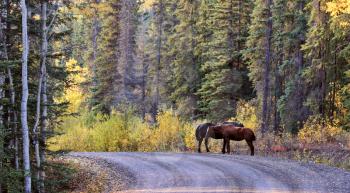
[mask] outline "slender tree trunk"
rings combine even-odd
[[[156,117],[158,112],[159,101],[160,95],[159,91],[160,83],[160,73],[161,57],[162,39],[162,35],[163,17],[163,8],[163,1],[161,0],[159,2],[159,6],[158,25],[157,44],[156,64],[156,68],[155,87],[155,93],[153,101],[153,109],[152,107],[153,113],[152,111],[153,120],[156,121]]]
[[[275,81],[274,100],[274,118],[273,129],[276,135],[277,134],[279,133],[280,119],[280,115],[278,109],[278,99],[280,98],[281,94],[281,77],[279,71],[279,66],[281,66],[283,62],[283,42],[279,45],[281,48],[279,51],[279,60],[277,64],[276,62],[276,66],[274,70],[275,77]]]
[[[37,171],[36,172],[37,184],[37,188],[39,191],[40,193],[40,173],[41,167],[40,152],[39,137],[39,133],[38,128],[40,120],[41,100],[42,83],[43,77],[43,71],[44,69],[43,62],[40,66],[40,70],[38,83],[37,98],[36,108],[35,123],[33,127],[33,131],[34,137],[33,141],[35,153],[36,167]]]
[[[41,78],[42,84],[40,84],[41,86],[39,91],[38,89],[38,94],[40,93],[42,96],[42,106],[41,104],[43,111],[41,117],[41,137],[40,144],[39,142],[41,148],[40,150],[39,159],[42,165],[38,165],[39,171],[39,192],[43,193],[45,191],[44,187],[45,173],[43,166],[46,160],[45,158],[46,150],[46,141],[47,119],[47,97],[46,93],[47,87],[47,73],[46,66],[48,47],[48,40],[47,33],[48,35],[47,18],[47,2],[43,0],[42,7],[42,11],[41,15],[42,23],[42,36],[41,59]],[[40,97],[38,97],[38,102],[40,105]],[[40,115],[39,113],[38,116]]]
[[[97,86],[96,78],[97,76],[97,69],[96,65],[97,53],[98,46],[97,41],[99,34],[100,30],[100,23],[98,17],[98,10],[95,8],[94,12],[93,25],[92,43],[92,52],[93,50],[92,60],[90,65],[92,70],[93,76],[94,77],[92,82],[92,86],[95,87]],[[97,4],[101,1],[99,0],[95,0],[95,3]]]
[[[230,0],[229,7],[227,8],[228,10],[228,28],[227,41],[228,51],[231,57],[232,53],[233,55],[234,45],[234,34],[233,27],[234,29],[233,22],[233,17],[234,19],[233,10],[233,4],[232,0]]]
[[[278,31],[277,44],[276,53],[275,54],[277,58],[277,60],[275,63],[274,74],[274,78],[275,82],[274,85],[274,95],[273,106],[274,110],[273,115],[274,119],[273,120],[273,130],[275,135],[279,134],[280,132],[280,114],[278,110],[278,100],[281,96],[282,86],[282,82],[281,84],[282,78],[278,68],[283,65],[284,57],[284,40],[283,32],[285,25],[285,24],[283,20],[279,20],[276,27],[276,31]],[[279,9],[276,14],[278,15],[277,17],[281,18],[285,12],[285,5],[287,4],[282,4],[282,5]]]
[[[37,98],[36,110],[35,123],[33,128],[34,140],[34,142],[33,140],[35,152],[36,166],[37,190],[42,193],[41,188],[42,184],[41,173],[42,168],[41,167],[40,148],[39,137],[39,133],[38,128],[40,120],[41,113],[41,105],[42,85],[44,73],[44,70],[46,66],[47,43],[47,28],[46,24],[47,16],[47,2],[43,1],[41,6],[42,32],[42,41],[40,59],[41,64],[40,65],[40,70],[38,83]]]
[[[141,106],[142,104],[141,111],[143,112],[141,112],[143,120],[145,120],[146,110],[146,88],[147,82],[148,66],[145,59],[145,45],[146,41],[145,38],[146,28],[144,24],[142,23],[141,30],[141,40],[139,49],[141,53],[140,59],[142,66],[142,80],[141,87],[142,91],[141,96]],[[145,20],[144,16],[142,16],[142,22]]]
[[[266,36],[266,47],[265,54],[264,71],[263,90],[262,119],[262,126],[261,124],[262,134],[263,134],[268,131],[268,119],[269,115],[268,114],[269,110],[268,106],[269,90],[269,84],[270,80],[269,76],[270,74],[271,56],[271,46],[272,26],[272,14],[271,12],[272,0],[266,0],[267,17]]]
[[[14,157],[13,164],[16,170],[19,170],[19,161],[18,136],[18,132],[17,121],[18,123],[17,113],[15,107],[16,104],[15,99],[15,92],[14,88],[13,79],[11,68],[7,68],[9,80],[10,98],[11,106],[12,124],[12,132],[14,143]]]
[[[142,102],[142,119],[145,120],[146,110],[146,86],[147,82],[146,79],[148,70],[148,66],[144,60],[143,58],[142,65],[142,87],[141,85],[142,89],[142,97],[141,95],[142,99],[141,98]]]
[[[302,77],[301,79],[302,74],[301,74],[304,67],[304,55],[301,47],[305,42],[305,34],[300,34],[298,40],[297,48],[296,63],[297,77],[299,78],[296,80],[297,88],[297,98],[294,100],[298,101],[296,103],[296,109],[298,109],[300,113],[303,109],[303,101],[305,96],[303,95],[303,91],[304,87],[302,83]],[[305,1],[303,0],[304,1],[300,1],[298,7],[298,11],[303,12],[305,7]],[[297,127],[300,128],[302,127],[302,121],[300,120],[304,119],[303,115],[299,115],[297,120],[298,120],[299,123],[298,123]],[[306,24],[307,23],[303,24],[306,25]]]
[[[4,156],[4,149],[5,127],[3,118],[3,106],[1,102],[0,107],[0,171],[2,171]],[[3,96],[3,90],[5,82],[5,73],[0,70],[0,100],[2,100]],[[0,44],[1,46],[4,42],[5,35],[3,32],[2,26],[4,26],[2,22],[2,13],[0,16]],[[4,56],[5,49],[2,50],[0,46],[0,58],[1,60]],[[4,186],[3,181],[0,181],[0,191],[1,193],[4,189]],[[4,45],[2,46],[6,47],[6,45]],[[1,12],[3,11],[2,9]]]
[[[243,15],[242,12],[242,0],[239,0],[238,11],[238,24],[237,29],[238,27],[238,37],[237,46],[237,50],[242,50],[241,46],[241,42],[240,38],[243,36],[241,31],[242,25],[241,27],[242,23],[241,25],[242,15]],[[241,67],[241,57],[240,55],[237,59],[237,68],[240,69]]]
[[[147,80],[148,66],[146,62],[145,46],[146,40],[145,34],[146,32],[146,28],[147,28],[144,22],[146,18],[144,14],[141,14],[140,20],[140,24],[137,35],[137,42],[138,47],[137,54],[139,60],[138,60],[142,68],[141,83],[140,82],[141,92],[141,96],[140,107],[142,119],[145,121],[146,109],[146,88]]]
[[[197,72],[197,59],[195,55],[196,40],[195,39],[196,35],[195,28],[195,16],[194,18],[195,10],[195,2],[192,2],[191,7],[190,16],[191,20],[190,18],[191,39],[191,62],[192,72]],[[195,73],[191,76],[195,76],[194,77],[190,83],[192,88],[195,88],[197,83],[198,77],[196,73]],[[194,105],[190,107],[194,109],[191,110],[191,119],[196,117],[196,112],[198,108],[195,102]],[[197,101],[197,96],[193,93],[195,92],[192,92],[189,94],[191,98],[191,101]]]
[[[4,105],[0,104],[0,170],[2,170],[3,166],[4,155],[4,151],[5,145],[4,146],[5,132],[5,126],[3,118],[4,118],[3,113],[3,106]],[[3,92],[3,88],[5,81],[5,75],[4,73],[0,71],[0,99],[1,101],[4,96]],[[3,191],[5,188],[5,184],[3,184],[3,181],[0,181],[0,191]],[[1,51],[0,53],[1,55]]]
[[[30,158],[30,149],[29,132],[27,120],[27,113],[28,89],[28,63],[29,47],[27,23],[27,18],[28,14],[25,0],[21,0],[22,30],[22,43],[23,47],[22,56],[22,89],[21,112],[21,121],[22,129],[23,151],[23,158],[24,176],[25,180],[24,189],[25,193],[31,193],[31,181]]]
[[[332,96],[331,107],[330,116],[329,114],[332,124],[333,124],[335,109],[336,111],[336,101],[335,103],[336,97],[337,88],[338,74],[337,57],[337,48],[338,46],[336,41],[335,45],[334,58],[334,72],[333,89]]]
[[[41,146],[40,157],[42,165],[40,176],[41,180],[41,182],[40,186],[41,192],[45,192],[45,188],[44,185],[46,175],[43,166],[45,166],[46,160],[46,143],[48,124],[48,117],[47,119],[48,113],[48,108],[47,89],[47,80],[48,76],[47,75],[47,70],[45,65],[44,72],[42,90],[42,108],[43,108],[42,112],[42,116],[41,121],[42,121],[41,126],[41,138],[40,143],[41,141]]]
[[[1,102],[0,107],[0,171],[4,170],[3,169],[4,151],[4,142],[5,128],[3,118],[3,106]],[[3,94],[3,86],[5,83],[5,75],[1,70],[0,72],[0,100],[2,100]],[[3,43],[4,35],[2,32],[2,15],[0,15],[0,45]],[[3,192],[3,187],[4,185],[2,179],[0,182],[0,192]],[[0,58],[1,60],[3,56],[3,49],[2,51],[0,46]],[[7,45],[3,46],[6,47],[6,46]]]

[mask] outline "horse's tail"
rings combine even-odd
[[[200,136],[200,129],[198,128],[202,125],[198,125],[196,129],[196,133],[195,134],[196,136],[196,140],[199,141],[201,137]]]

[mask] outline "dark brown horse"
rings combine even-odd
[[[224,124],[225,125],[211,126],[209,127],[206,134],[205,139],[206,144],[207,146],[207,141],[209,137],[211,137],[217,139],[224,139],[223,147],[222,149],[222,153],[225,154],[225,146],[227,150],[227,153],[230,153],[230,140],[240,141],[245,140],[250,148],[252,157],[254,154],[254,148],[253,143],[256,139],[254,133],[251,129],[242,127],[237,127],[232,125]]]
[[[204,123],[199,125],[198,125],[196,129],[196,138],[198,142],[198,152],[201,153],[201,146],[202,142],[206,135],[207,131],[210,126],[214,126],[214,124],[212,123]],[[208,147],[207,150],[208,152]]]
[[[196,129],[196,138],[198,142],[198,152],[201,153],[201,146],[202,142],[205,137],[207,133],[208,128],[211,126],[215,126],[215,124],[211,123],[205,123],[198,125]],[[242,124],[238,122],[225,122],[222,124],[227,124],[239,127],[244,127],[243,124]],[[209,151],[208,144],[208,140],[206,140],[205,143],[206,149],[208,153]],[[216,139],[217,138],[213,137],[212,138]],[[221,138],[220,138],[218,139],[223,139]],[[212,136],[208,136],[210,137]]]

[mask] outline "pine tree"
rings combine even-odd
[[[271,110],[268,105],[268,101],[271,101],[270,83],[272,54],[271,44],[272,36],[272,15],[271,10],[272,2],[271,0],[265,1],[259,1],[255,1],[254,8],[252,15],[252,23],[249,30],[249,36],[247,42],[247,49],[245,53],[245,58],[249,61],[250,77],[254,85],[257,92],[257,96],[260,103],[259,107],[262,109],[259,117],[261,118],[261,124],[262,134],[268,130]]]
[[[284,27],[281,33],[283,48],[282,52],[283,56],[282,62],[279,69],[281,73],[281,77],[283,80],[283,92],[278,101],[278,108],[281,118],[281,124],[289,131],[296,133],[299,128],[301,128],[302,124],[305,120],[307,118],[308,110],[303,104],[305,100],[306,89],[302,81],[302,72],[306,64],[304,57],[304,53],[301,48],[305,41],[307,30],[307,18],[309,13],[304,11],[307,0],[302,0],[287,4],[283,10],[284,5],[280,4],[281,5],[279,9],[283,15],[283,19],[279,19],[279,21],[283,21]],[[288,3],[282,1],[280,3]],[[278,25],[277,28],[281,28]]]
[[[100,20],[103,20],[100,25],[101,25],[101,30],[100,34],[101,38],[98,44],[98,53],[96,57],[96,62],[99,66],[96,66],[96,77],[92,77],[92,79],[96,79],[96,86],[92,86],[92,95],[90,100],[90,104],[95,111],[99,111],[105,113],[110,113],[111,109],[115,104],[115,98],[117,94],[118,90],[116,90],[118,85],[122,84],[122,79],[121,72],[119,71],[117,66],[118,62],[118,56],[117,58],[119,40],[120,34],[119,27],[120,27],[118,18],[120,7],[120,0],[113,1],[109,1],[103,6],[112,8],[104,11],[100,16]]]
[[[249,6],[232,1],[206,1],[202,2],[204,10],[200,10],[208,16],[206,26],[202,26],[207,29],[208,34],[205,38],[208,43],[203,46],[207,46],[202,54],[204,59],[201,65],[201,70],[204,75],[201,86],[198,92],[201,98],[201,110],[205,113],[207,118],[216,121],[221,121],[234,116],[236,102],[240,96],[237,92],[240,90],[243,84],[243,78],[239,69],[245,67],[241,59],[240,53],[239,49],[244,47],[245,35],[245,28],[238,23],[244,21],[249,21],[243,13],[249,13]],[[236,17],[240,18],[237,21],[232,19]]]
[[[326,99],[328,91],[328,79],[327,70],[331,62],[331,36],[333,36],[329,28],[329,16],[324,10],[326,2],[322,1],[314,0],[307,5],[311,8],[309,22],[309,30],[307,34],[307,38],[305,43],[303,46],[303,50],[305,50],[306,55],[305,57],[311,62],[303,71],[304,83],[307,87],[309,91],[307,94],[307,98],[306,102],[308,107],[313,114],[319,114],[323,117],[327,116],[326,115]]]
[[[139,79],[136,75],[135,65],[136,37],[137,26],[138,18],[137,19],[138,4],[136,0],[120,0],[120,10],[118,18],[119,23],[118,54],[118,62],[117,67],[119,72],[122,76],[122,83],[117,86],[116,90],[118,91],[116,94],[115,104],[119,104],[121,102],[127,102],[134,103],[138,100],[138,96],[134,95],[135,90],[139,85]]]
[[[199,74],[199,68],[198,57],[195,52],[197,45],[196,41],[197,31],[196,21],[198,18],[198,11],[199,1],[179,1],[174,12],[176,19],[173,23],[174,29],[169,32],[168,44],[170,49],[169,54],[172,62],[168,65],[173,69],[174,79],[169,81],[173,92],[170,92],[170,98],[174,101],[181,116],[188,118],[194,118],[198,112],[197,102],[198,98],[195,94],[198,89],[200,81],[198,74]]]

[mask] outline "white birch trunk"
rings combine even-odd
[[[27,118],[27,112],[28,90],[28,65],[29,45],[28,38],[27,13],[26,0],[22,0],[20,1],[22,16],[22,43],[23,47],[22,56],[22,88],[21,111],[21,121],[22,129],[23,151],[23,165],[25,181],[24,185],[24,189],[25,193],[31,193],[31,182],[30,159],[30,147],[29,132]]]

